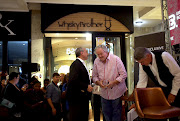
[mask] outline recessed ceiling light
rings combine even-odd
[[[24,43],[23,45],[25,45]]]
[[[76,38],[74,39],[79,39],[77,38]]]
[[[139,24],[144,23],[141,21],[137,21],[134,23]]]

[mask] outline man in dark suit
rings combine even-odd
[[[71,64],[70,68],[70,72],[68,84],[67,89],[67,97],[69,104],[69,111],[70,121],[88,121],[89,107],[89,99],[92,89],[93,89],[91,85],[90,84],[90,78],[89,73],[84,62],[84,60],[87,60],[88,58],[88,54],[86,49],[79,47],[81,48],[77,48],[75,52],[77,59]]]

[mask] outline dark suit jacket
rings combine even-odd
[[[90,83],[89,76],[87,71],[85,67],[82,62],[78,59],[77,59],[71,64],[70,68],[70,72],[68,84],[67,89],[67,98],[69,102],[70,105],[77,104],[81,103],[89,99],[90,95],[89,91],[88,93],[87,90],[88,86]]]

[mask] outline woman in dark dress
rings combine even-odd
[[[25,112],[26,120],[32,121],[33,120],[45,120],[43,119],[44,115],[43,117],[44,111],[44,100],[45,100],[43,91],[40,89],[41,85],[41,83],[37,80],[35,81],[34,81],[32,85],[32,89],[28,89],[25,93],[25,110],[26,110]]]
[[[23,91],[17,87],[17,83],[19,82],[19,74],[15,72],[12,72],[9,76],[9,81],[5,88],[4,93],[4,98],[12,102],[12,103],[16,103],[15,104],[10,110],[9,108],[9,113],[10,117],[9,115],[8,120],[17,121],[23,120],[22,119],[22,115],[24,103],[23,95]]]

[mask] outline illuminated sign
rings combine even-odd
[[[180,1],[178,0],[167,0],[168,7],[169,21],[169,25],[170,35],[171,45],[175,45],[180,43],[180,30],[179,28],[180,24],[180,20],[179,22],[180,18]]]
[[[71,55],[71,54],[75,54],[75,50],[78,48],[67,48],[66,50],[66,54]],[[88,54],[92,54],[92,48],[86,48],[86,49],[88,53]]]
[[[45,31],[90,31],[107,32],[130,32],[128,28],[121,23],[115,19],[109,16],[102,14],[94,12],[77,12],[79,13],[74,13],[63,17],[57,20],[49,26],[48,27]]]

